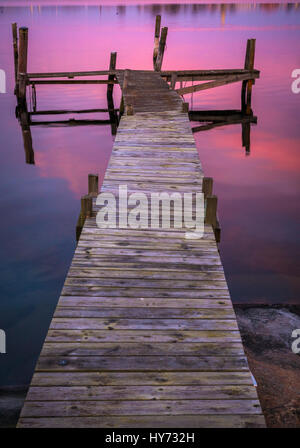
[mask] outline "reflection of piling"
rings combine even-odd
[[[28,44],[28,28],[23,27],[19,29],[19,39],[18,62],[18,89],[17,89],[19,104],[25,103],[26,98],[26,93],[27,71],[27,66]]]
[[[18,110],[18,114],[21,127],[25,154],[25,160],[27,164],[35,164],[34,152],[33,148],[31,132],[30,125],[30,118],[27,109],[26,101]]]
[[[248,122],[243,122],[242,125],[242,144],[245,149],[246,155],[250,155],[250,134],[251,128],[250,121]]]

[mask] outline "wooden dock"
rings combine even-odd
[[[39,115],[58,115],[71,113],[108,112],[109,120],[73,120],[47,121],[48,125],[110,124],[112,134],[116,136],[101,192],[114,193],[118,203],[119,185],[127,185],[128,194],[142,192],[148,197],[155,193],[203,193],[205,198],[205,224],[203,238],[186,238],[186,228],[152,228],[149,216],[142,218],[139,228],[118,225],[114,228],[100,228],[96,223],[98,184],[97,175],[89,175],[89,194],[82,198],[81,210],[76,229],[78,244],[54,315],[38,361],[17,427],[100,427],[104,428],[153,427],[263,427],[265,422],[243,348],[218,249],[220,230],[217,215],[217,198],[213,193],[212,179],[204,177],[192,133],[238,122],[242,126],[243,145],[250,153],[250,124],[256,122],[251,109],[252,86],[259,74],[254,68],[255,39],[248,39],[244,69],[161,71],[168,29],[161,27],[161,18],[157,15],[154,35],[153,70],[116,70],[116,53],[112,53],[108,70],[73,72],[27,73],[28,29],[12,25],[18,119],[22,129],[26,163],[35,164],[30,127],[42,123],[32,119]],[[37,110],[36,85],[77,84],[107,84],[107,109],[79,110]],[[241,81],[241,110],[209,111],[189,111],[182,95]],[[122,88],[122,99],[119,109],[114,108],[113,89],[116,83]],[[29,111],[27,105],[27,89],[31,89],[33,110]],[[191,129],[190,119],[204,124]],[[182,84],[191,81],[201,81],[191,86]]]
[[[203,239],[189,240],[185,238],[185,229],[99,229],[96,223],[96,208],[94,203],[92,216],[86,218],[62,292],[35,370],[29,391],[18,423],[19,427],[98,427],[107,428],[130,427],[261,427],[265,425],[260,405],[245,356],[212,225],[207,223]],[[156,72],[124,71],[115,73],[123,90],[123,102],[125,114],[121,117],[111,157],[101,191],[116,192],[120,184],[126,184],[129,192],[202,192],[203,174],[188,116],[181,98]]]

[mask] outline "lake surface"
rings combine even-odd
[[[300,95],[291,93],[292,71],[300,66],[300,8],[297,4],[273,5],[217,5],[185,4],[103,5],[62,5],[0,6],[0,68],[6,71],[8,93],[0,95],[1,173],[0,269],[1,283],[0,326],[7,333],[7,355],[0,355],[0,384],[24,384],[29,382],[75,249],[75,228],[80,206],[80,197],[87,192],[87,175],[98,171],[102,180],[110,155],[113,142],[109,126],[60,127],[38,126],[31,128],[36,165],[26,164],[21,129],[15,117],[15,105],[11,23],[29,27],[29,72],[107,69],[111,51],[118,51],[117,68],[152,69],[153,36],[155,15],[162,14],[162,25],[170,27],[163,69],[180,69],[242,68],[247,38],[257,38],[256,67],[262,72],[254,87],[252,104],[258,123],[251,127],[251,152],[247,157],[241,142],[241,125],[234,125],[194,134],[205,174],[214,178],[215,191],[219,199],[218,211],[222,230],[220,249],[227,280],[234,302],[254,302],[280,303],[297,302],[300,291],[299,237],[300,149]],[[100,85],[80,86],[37,86],[38,109],[84,109],[106,107],[106,87]],[[240,83],[185,97],[192,109],[236,109],[240,107]],[[89,114],[79,118],[109,118],[104,114]],[[119,90],[115,88],[115,104],[119,104]]]

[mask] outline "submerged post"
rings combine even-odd
[[[23,27],[19,29],[19,40],[18,63],[18,97],[21,102],[24,102],[26,98],[26,87],[27,65],[28,43],[28,28]]]
[[[160,30],[161,24],[161,17],[162,16],[158,15],[156,17],[155,30],[154,41],[153,60],[153,64],[155,70],[155,65],[158,53],[159,45]]]
[[[163,59],[165,48],[168,30],[168,29],[169,28],[166,27],[162,28],[160,40],[159,45],[158,53],[155,65],[155,71],[161,71],[161,70]]]
[[[17,86],[18,76],[18,38],[17,23],[13,23],[12,26],[13,45],[14,61],[15,82],[15,86]],[[16,94],[16,89],[15,92]]]

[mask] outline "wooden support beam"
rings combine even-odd
[[[167,27],[163,27],[161,31],[161,35],[159,45],[158,53],[157,58],[155,64],[155,71],[161,71],[162,64],[163,60],[166,42],[167,37],[168,29]]]
[[[216,227],[217,219],[217,197],[216,195],[206,196],[206,208],[205,219],[205,223],[208,224],[213,225],[211,226]]]
[[[213,190],[213,178],[211,177],[204,177],[202,183],[202,191],[204,195],[205,200],[207,198],[205,197],[212,196]]]
[[[68,114],[79,114],[98,113],[102,113],[109,112],[109,109],[103,108],[105,109],[92,109],[74,110],[70,110],[66,109],[64,110],[43,110],[31,112],[30,111],[29,115],[49,115]],[[118,111],[118,109],[115,110]]]
[[[254,78],[255,78],[259,77],[253,72],[253,74],[249,73],[244,74],[232,75],[225,76],[217,80],[205,83],[193,85],[194,86],[183,87],[185,88],[174,90],[180,95],[182,95],[192,93],[199,91],[205,90],[216,87],[223,86],[228,84],[237,82]]]
[[[232,75],[247,74],[248,72],[250,78],[254,73],[258,79],[260,72],[257,70],[251,70],[251,71],[243,69],[215,69],[213,70],[179,70],[161,71],[161,75],[165,80],[169,82],[173,74],[176,74],[178,82],[189,81],[197,81],[216,80],[225,76]]]
[[[154,41],[153,60],[153,66],[155,70],[155,66],[157,58],[159,46],[160,31],[161,23],[161,16],[159,15],[156,16],[155,28]]]
[[[13,45],[14,63],[15,80],[15,84],[17,87],[18,77],[18,36],[17,23],[13,23],[12,26]]]
[[[88,71],[66,72],[56,72],[34,73],[28,73],[28,77],[29,79],[50,78],[62,78],[60,77],[67,78],[81,77],[90,76],[106,76],[111,74],[115,75],[117,71],[113,70],[112,71],[108,70],[99,70],[97,71]]]
[[[33,126],[47,125],[58,126],[74,126],[95,125],[109,125],[111,124],[111,120],[94,120],[90,119],[82,120],[71,119],[67,120],[58,120],[36,121],[31,121],[30,125]]]
[[[89,174],[88,177],[88,194],[93,197],[97,197],[98,195],[99,190],[98,183],[98,175],[93,174]]]
[[[108,88],[111,84],[112,88],[114,84],[118,84],[119,83],[115,80],[35,80],[30,80],[29,79],[28,84],[41,85],[52,85],[50,84],[56,85],[60,85],[66,84],[64,85],[71,84],[69,85],[76,84],[95,84],[108,85]]]
[[[18,62],[18,95],[19,101],[24,103],[26,99],[26,83],[27,67],[28,45],[28,28],[22,26],[19,30],[19,39]]]

